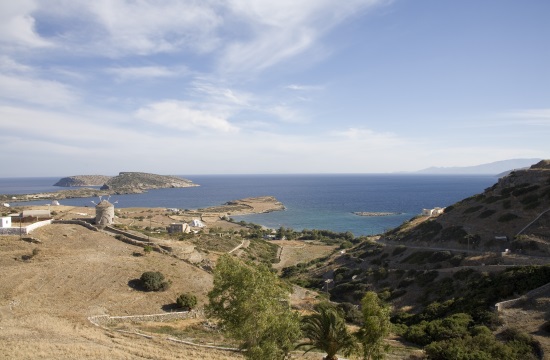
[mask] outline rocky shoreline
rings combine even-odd
[[[353,214],[360,216],[370,217],[385,216],[390,216],[399,215],[403,213],[393,212],[353,212]]]

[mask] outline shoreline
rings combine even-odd
[[[353,212],[354,215],[368,217],[374,217],[391,216],[404,214],[401,212]]]

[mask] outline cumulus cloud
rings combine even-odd
[[[217,113],[198,108],[197,109],[195,104],[174,100],[168,100],[154,103],[140,109],[135,113],[136,117],[149,123],[164,127],[181,131],[210,132],[221,132],[226,133],[237,132],[238,128],[231,124],[227,119],[225,114]]]

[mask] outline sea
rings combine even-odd
[[[428,175],[394,174],[321,174],[317,175],[197,175],[181,176],[201,186],[185,188],[151,190],[142,194],[114,195],[108,200],[120,208],[137,207],[155,207],[189,209],[220,205],[232,200],[261,196],[274,196],[287,207],[284,211],[233,217],[237,222],[242,220],[275,229],[282,227],[298,230],[309,229],[319,229],[340,232],[350,231],[356,236],[375,235],[397,226],[417,215],[425,208],[445,207],[470,196],[480,193],[498,181],[498,177],[487,175]],[[0,178],[0,194],[21,194],[56,191],[67,189],[53,186],[61,177],[35,177],[31,178]],[[99,198],[60,199],[62,205],[93,207]],[[355,212],[382,212],[393,213],[388,216],[358,216]],[[24,205],[40,205],[50,203],[46,200],[20,203]]]

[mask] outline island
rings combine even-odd
[[[105,184],[108,180],[112,178],[112,176],[98,175],[76,175],[74,176],[65,177],[56,182],[53,186],[66,187],[74,187],[95,186],[101,186]]]
[[[72,186],[83,187],[79,189],[63,190],[53,192],[49,192],[29,194],[6,194],[0,195],[0,201],[7,202],[20,202],[40,200],[58,200],[70,198],[81,198],[114,195],[131,194],[137,194],[145,192],[152,189],[171,188],[180,188],[198,186],[190,180],[179,177],[138,172],[122,172],[117,176],[112,177],[106,176],[107,180],[103,183],[98,185],[99,178],[103,175],[80,175],[61,179],[53,186]],[[101,189],[93,188],[88,188],[83,186],[101,186]],[[80,185],[69,185],[71,184],[82,184]]]

